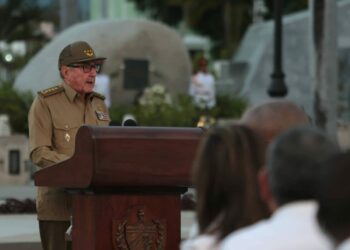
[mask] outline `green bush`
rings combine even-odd
[[[177,99],[175,104],[169,104],[165,103],[156,105],[139,105],[134,107],[134,113],[140,125],[145,126],[159,126],[186,127],[190,127],[195,126],[196,122],[198,119],[198,115],[190,97],[179,95]]]
[[[197,124],[201,116],[209,116],[216,120],[222,118],[239,118],[247,105],[247,102],[243,99],[239,97],[225,95],[217,96],[217,104],[214,108],[207,110],[200,109],[194,104],[191,97],[187,95],[179,94],[174,100],[170,99],[165,90],[160,88],[153,92],[149,90],[145,95],[149,97],[140,100],[138,104],[133,106],[124,106],[120,107],[114,106],[110,109],[110,113],[112,120],[121,122],[124,114],[131,113],[135,116],[140,126],[191,127],[195,127]]]
[[[216,97],[216,105],[211,111],[211,115],[216,118],[239,118],[247,106],[247,101],[244,99],[239,97],[226,95],[220,95]]]
[[[28,134],[28,125],[27,118],[28,114],[33,98],[32,94],[29,92],[20,92],[13,88],[13,82],[9,81],[0,81],[0,104],[1,102],[0,110],[0,114],[7,114],[9,117],[10,126],[12,130],[12,132],[17,133],[23,133]]]

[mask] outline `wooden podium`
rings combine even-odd
[[[44,169],[35,172],[35,186],[65,187],[72,195],[73,204],[72,211],[73,218],[72,222],[73,226],[72,236],[73,250],[107,250],[128,249],[132,250],[179,249],[180,237],[181,193],[184,193],[191,184],[190,176],[191,167],[202,131],[200,128],[163,128],[141,127],[110,127],[82,126],[77,133],[75,153],[71,158]]]

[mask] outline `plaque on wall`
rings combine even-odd
[[[141,90],[148,86],[149,78],[149,64],[148,60],[144,59],[125,59],[124,62],[124,74],[123,85],[124,89],[130,89]]]

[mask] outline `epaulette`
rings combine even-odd
[[[51,87],[38,92],[38,94],[44,97],[47,97],[64,91],[64,90],[63,86],[59,85],[53,87]]]
[[[97,92],[93,91],[92,93],[94,97],[95,96],[103,100],[105,100],[105,96]]]

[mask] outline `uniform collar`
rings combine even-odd
[[[73,102],[75,98],[78,94],[77,92],[66,83],[64,82],[62,85],[65,90],[65,92],[67,96],[71,103],[72,102]]]
[[[71,87],[66,83],[64,82],[63,81],[62,85],[65,90],[65,92],[67,96],[70,101],[71,102],[72,102],[81,95],[77,92]],[[87,99],[91,101],[93,97],[93,93],[89,93],[88,95],[87,93]]]

